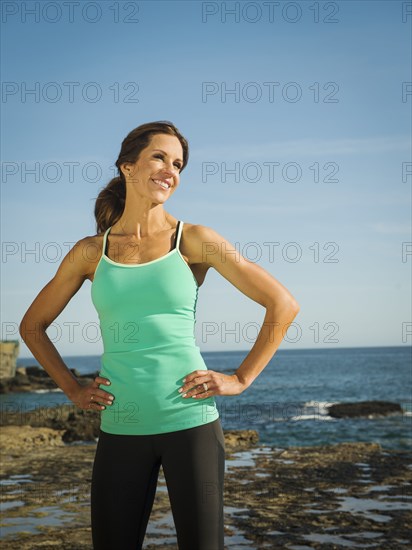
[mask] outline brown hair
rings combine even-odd
[[[184,169],[188,162],[189,154],[189,147],[187,141],[172,122],[168,121],[158,121],[143,124],[131,131],[122,142],[121,149],[116,164],[119,174],[114,178],[100,191],[96,200],[94,212],[97,233],[106,231],[107,228],[115,224],[123,212],[125,204],[126,194],[126,182],[123,174],[120,169],[120,165],[127,162],[134,163],[137,161],[142,150],[148,146],[153,136],[157,134],[165,134],[176,136],[179,140],[182,146],[183,152],[183,164],[180,172]]]

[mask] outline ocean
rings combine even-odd
[[[412,346],[395,347],[372,347],[294,350],[278,350],[273,358],[249,388],[239,396],[215,396],[223,429],[257,429],[260,443],[279,448],[295,446],[323,445],[344,442],[378,442],[384,449],[412,449]],[[327,414],[327,406],[333,403],[366,401],[383,400],[399,403],[404,410],[403,414],[374,418],[334,419]],[[2,416],[10,411],[22,412],[71,402],[61,390],[40,392],[0,395],[0,408]],[[248,351],[230,351],[226,352],[201,352],[209,369],[229,374],[233,373],[247,355]],[[69,368],[75,368],[81,373],[86,374],[100,369],[100,356],[67,356],[62,358]],[[17,367],[38,364],[34,359],[22,358],[17,360]]]

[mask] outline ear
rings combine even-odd
[[[123,163],[120,165],[120,169],[126,179],[130,177],[132,168],[132,163],[126,162],[127,163]]]

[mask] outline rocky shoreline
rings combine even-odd
[[[412,523],[411,498],[412,476],[412,452],[383,450],[378,444],[356,443],[283,449],[259,445],[258,433],[253,430],[225,431],[226,459],[225,492],[225,548],[234,550],[287,548],[293,550],[313,549],[360,548],[397,550],[411,546],[412,539],[409,527]],[[91,474],[99,422],[99,411],[83,411],[74,406],[64,405],[50,409],[39,409],[26,414],[11,413],[2,418],[0,437],[2,456],[0,473],[2,513],[2,546],[4,550],[32,548],[73,550],[92,549],[89,512]],[[177,549],[174,527],[162,469],[145,543],[145,549]]]
[[[34,365],[35,366],[19,367],[16,368],[16,372],[14,377],[0,379],[0,394],[14,393],[31,392],[41,390],[54,390],[59,389],[57,385],[45,370],[41,367]],[[90,382],[99,375],[99,371],[94,372],[84,375],[75,369],[71,368],[69,369],[76,378],[82,383],[86,383]]]
[[[226,464],[225,487],[225,549],[230,550],[253,550],[281,548],[293,550],[315,549],[360,548],[394,550],[410,547],[412,538],[407,526],[412,524],[412,453],[407,451],[388,451],[373,443],[351,443],[323,446],[281,449],[260,444],[256,430],[225,430]],[[83,411],[71,402],[60,406],[37,408],[30,411],[2,408],[0,420],[0,441],[2,457],[0,471],[2,520],[1,525],[1,545],[6,550],[28,550],[33,548],[73,550],[92,549],[90,525],[90,481],[100,422],[100,411]],[[145,549],[178,549],[163,472],[161,468],[156,496],[145,541]],[[42,368],[34,366],[17,369],[16,376],[0,382],[0,393],[58,390],[57,386]],[[395,403],[375,401],[371,402],[331,404],[327,413],[334,418],[369,417],[403,413],[401,407]],[[92,380],[99,372],[82,375],[72,368],[73,374],[84,384]]]

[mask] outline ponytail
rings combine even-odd
[[[114,178],[101,190],[96,200],[94,213],[96,221],[97,234],[103,232],[117,221],[123,212],[125,204],[126,192],[126,183],[123,175]]]

